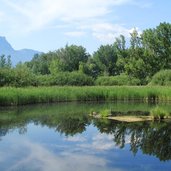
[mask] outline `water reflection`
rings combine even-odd
[[[155,156],[164,161],[166,160],[170,160],[171,158],[171,123],[161,122],[148,122],[132,123],[114,122],[110,120],[94,120],[94,124],[98,129],[101,133],[113,134],[113,140],[118,147],[123,148],[129,141],[130,145],[130,149],[133,153],[135,155],[139,149],[145,154],[147,154]]]
[[[8,154],[8,159],[14,158],[8,162],[8,170],[11,171],[17,170],[28,171],[34,170],[47,171],[64,171],[77,170],[88,171],[86,170],[94,171],[98,170],[103,171],[104,169],[103,167],[106,165],[107,161],[103,158],[85,154],[74,153],[67,149],[69,151],[60,153],[59,152],[57,156],[53,151],[46,149],[48,148],[44,145],[24,140],[19,142],[15,142],[18,140],[13,141],[13,143],[19,145],[13,145],[12,148],[8,147],[14,152]],[[76,163],[72,162],[74,161],[78,161]],[[22,155],[20,156],[16,155],[18,154]],[[2,154],[1,151],[0,154]],[[5,162],[5,160],[2,161]],[[24,153],[23,151],[24,148]],[[5,171],[5,166],[4,169]]]
[[[115,122],[110,120],[98,119],[93,119],[88,116],[88,112],[106,109],[106,107],[115,111],[119,111],[119,107],[113,107],[113,104],[61,104],[59,105],[44,106],[8,109],[2,109],[0,115],[0,135],[1,139],[0,144],[0,170],[48,170],[52,171],[56,170],[63,171],[82,170],[80,171],[88,170],[92,171],[115,170],[170,170],[171,158],[171,122],[145,122],[131,123]],[[121,105],[121,112],[129,113],[131,111],[148,112],[150,107],[143,104],[135,109],[128,107],[127,110]],[[167,161],[166,163],[160,162],[158,161]]]

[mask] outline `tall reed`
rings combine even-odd
[[[155,102],[163,102],[167,101],[167,102],[171,101],[171,87],[151,86],[115,86],[111,87],[107,86],[75,87],[65,86],[61,87],[55,86],[53,87],[34,87],[20,88],[16,88],[6,87],[0,88],[0,106],[11,105],[20,105],[40,103],[62,102],[73,101],[112,101],[116,100],[127,101],[132,101]]]

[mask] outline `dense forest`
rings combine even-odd
[[[0,86],[14,86],[18,87],[27,86],[40,86],[63,85],[76,85],[80,86],[87,85],[145,85],[149,84],[154,85],[171,85],[171,24],[163,22],[155,28],[144,30],[140,36],[135,28],[131,34],[128,42],[123,35],[115,39],[114,43],[109,45],[101,45],[96,52],[91,55],[88,53],[84,47],[75,45],[66,45],[65,47],[52,52],[36,54],[30,62],[23,63],[19,63],[14,67],[11,63],[10,56],[6,57],[5,55],[0,56]]]

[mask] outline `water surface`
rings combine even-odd
[[[99,119],[93,119],[87,115],[93,111],[99,112],[108,109],[115,113],[124,114],[137,114],[141,113],[146,115],[153,106],[145,104],[121,103],[101,103],[97,104],[89,103],[84,104],[74,103],[62,103],[58,104],[27,106],[16,108],[1,108],[0,117],[0,170],[3,171],[55,171],[142,171],[146,170],[153,171],[171,171],[171,122],[149,122],[129,123],[117,122],[109,120]],[[171,106],[163,104],[162,106],[169,111],[171,111]]]

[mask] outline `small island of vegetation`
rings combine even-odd
[[[94,118],[97,118],[102,119],[100,118],[114,120],[124,122],[135,122],[152,121],[156,120],[160,121],[166,119],[171,119],[171,116],[169,112],[162,108],[158,106],[156,107],[151,109],[149,113],[147,112],[146,114],[142,113],[137,115],[133,114],[134,113],[127,115],[129,114],[121,114],[118,112],[117,114],[111,110],[103,110],[99,112],[92,112],[88,115]]]

